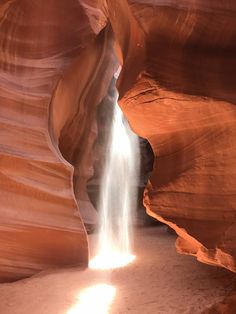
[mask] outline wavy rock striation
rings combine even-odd
[[[98,1],[91,6],[91,2],[63,1],[50,0],[45,6],[45,1],[13,1],[1,1],[0,10],[0,43],[1,47],[0,58],[0,228],[0,281],[10,281],[31,275],[41,270],[57,266],[81,265],[86,267],[88,260],[88,246],[86,232],[78,208],[78,202],[81,203],[81,214],[85,216],[83,221],[96,219],[95,210],[89,207],[91,213],[87,219],[88,196],[83,184],[90,175],[91,154],[90,149],[96,134],[96,129],[93,119],[96,104],[104,97],[114,72],[117,67],[117,62],[113,52],[111,33],[108,28],[104,29],[108,21],[103,11],[103,3]],[[104,80],[100,85],[95,82],[102,75]]]
[[[90,225],[96,224],[97,214],[89,200],[86,187],[88,179],[93,176],[94,142],[97,136],[96,109],[108,93],[110,84],[119,62],[123,68],[117,85],[120,93],[120,104],[135,132],[149,141],[155,155],[154,168],[146,190],[144,202],[149,214],[166,223],[178,233],[177,248],[179,252],[195,255],[202,262],[225,267],[236,272],[236,174],[235,170],[236,148],[235,74],[236,32],[235,22],[236,10],[235,1],[190,1],[134,0],[130,1],[102,0],[51,0],[46,3],[42,0],[2,0],[0,6],[0,239],[0,281],[9,281],[29,276],[41,270],[56,266],[75,265],[88,265],[88,246],[84,223]]]
[[[150,78],[142,77],[132,91],[128,92],[122,101],[122,108],[126,113],[135,131],[143,137],[148,138],[156,157],[152,174],[146,190],[144,201],[149,214],[166,223],[176,231],[179,236],[176,244],[179,252],[196,255],[200,261],[212,264],[220,265],[235,271],[236,237],[235,204],[236,200],[235,191],[236,174],[232,168],[236,155],[236,145],[233,140],[236,133],[236,111],[234,106],[226,102],[166,91],[159,86]]]
[[[222,266],[236,272],[236,174],[235,170],[236,148],[235,140],[236,132],[235,81],[236,49],[235,42],[236,30],[235,25],[236,7],[234,2],[186,1],[130,1],[130,7],[145,35],[146,57],[145,66],[137,81],[121,100],[120,104],[136,133],[149,140],[156,157],[150,181],[146,189],[144,202],[149,214],[172,227],[179,236],[176,244],[178,252],[194,255],[201,261],[209,264]]]

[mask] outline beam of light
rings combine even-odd
[[[126,266],[130,263],[135,259],[135,255],[127,253],[120,252],[113,249],[112,250],[105,252],[100,253],[91,260],[89,264],[89,267],[93,269],[104,269],[104,270],[108,269],[112,269]]]
[[[118,98],[118,92],[114,102],[114,110],[110,136],[108,143],[106,159],[106,164],[102,180],[100,196],[99,210],[100,216],[100,226],[98,249],[97,256],[91,260],[89,264],[90,268],[101,269],[110,269],[124,266],[133,261],[135,257],[131,252],[130,244],[131,232],[131,224],[132,212],[136,206],[137,202],[136,194],[139,176],[139,147],[138,138],[130,129],[117,102]]]
[[[80,293],[78,303],[71,309],[66,313],[68,314],[108,314],[110,306],[115,296],[116,292],[116,291],[115,287],[107,284],[98,284],[87,288]]]

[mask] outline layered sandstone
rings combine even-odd
[[[26,1],[3,1],[0,5],[0,41],[1,45],[0,60],[0,220],[0,281],[9,281],[28,276],[43,269],[58,266],[81,265],[86,267],[88,260],[88,247],[87,238],[81,214],[83,214],[85,222],[96,219],[96,213],[89,202],[84,182],[90,175],[92,165],[90,152],[96,132],[93,119],[96,106],[105,95],[113,74],[117,67],[117,62],[114,56],[110,29],[103,30],[108,22],[102,8],[102,1],[94,3],[73,1]],[[103,75],[104,81],[97,85],[96,80]],[[80,212],[77,202],[81,202]],[[91,214],[87,215],[89,209]]]
[[[144,75],[135,86],[132,91],[128,92],[122,101],[122,107],[135,131],[143,137],[147,137],[150,142],[156,157],[153,170],[145,194],[145,204],[149,214],[166,223],[177,232],[180,237],[177,241],[178,252],[196,255],[200,261],[225,267],[235,271],[236,243],[235,203],[236,201],[235,190],[236,174],[232,167],[236,158],[236,145],[234,139],[236,132],[236,111],[233,104],[222,101],[218,101],[207,98],[171,92],[163,89],[154,81]]]
[[[121,0],[65,0],[59,1],[3,0],[0,5],[0,162],[0,280],[5,281],[25,277],[45,268],[67,265],[88,265],[88,247],[84,223],[91,225],[96,224],[97,218],[96,212],[89,200],[86,185],[93,173],[94,155],[94,142],[97,135],[96,108],[107,95],[110,83],[120,63],[123,68],[117,85],[120,95],[120,104],[135,132],[150,141],[155,157],[154,167],[145,195],[145,204],[149,214],[170,225],[179,235],[177,246],[179,252],[196,255],[199,260],[235,271],[236,244],[236,190],[235,151],[236,119],[235,104],[236,33],[235,20],[236,6],[234,1],[203,1]]]
[[[144,202],[149,214],[166,223],[178,233],[179,237],[176,244],[179,252],[195,255],[202,262],[225,267],[236,272],[236,174],[235,170],[236,148],[235,140],[236,132],[235,86],[236,50],[235,42],[236,30],[235,25],[236,7],[234,2],[186,1],[130,1],[131,9],[145,35],[146,55],[146,64],[136,83],[121,100],[120,104],[136,133],[148,139],[156,157],[152,174],[146,190]]]

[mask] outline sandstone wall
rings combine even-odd
[[[146,64],[138,80],[121,100],[120,104],[136,133],[149,140],[156,157],[153,172],[146,190],[144,202],[149,214],[166,223],[176,231],[179,236],[176,244],[178,252],[195,255],[202,262],[223,266],[235,272],[236,244],[236,174],[235,170],[236,150],[235,138],[236,134],[235,84],[236,80],[236,47],[235,43],[236,29],[236,7],[234,1],[164,1],[135,1],[130,1],[131,9],[145,35],[146,57]]]
[[[41,270],[57,266],[88,265],[88,246],[84,223],[94,225],[97,221],[97,214],[88,198],[86,186],[89,178],[93,176],[94,152],[94,142],[97,136],[96,109],[108,92],[109,86],[119,62],[123,67],[117,86],[120,94],[120,104],[134,131],[151,143],[155,156],[154,168],[145,193],[144,203],[149,214],[170,225],[178,233],[177,248],[179,252],[194,255],[202,262],[223,266],[235,272],[236,244],[236,187],[235,148],[236,122],[235,102],[236,8],[235,1],[188,1],[134,0],[130,1],[102,0],[48,0],[2,0],[0,6],[0,216],[0,281],[9,281],[28,276]]]
[[[87,194],[82,182],[90,175],[86,162],[90,164],[91,154],[87,152],[91,147],[96,131],[93,120],[96,105],[105,95],[117,63],[114,57],[110,28],[104,29],[108,21],[102,9],[103,3],[93,1],[93,8],[89,2],[70,1],[34,1],[30,0],[16,1],[1,1],[0,8],[0,143],[0,281],[9,281],[28,276],[41,270],[57,266],[88,265],[88,246],[86,233],[77,202],[81,200],[81,212],[86,218]],[[94,81],[103,75],[104,81],[99,84]],[[95,210],[91,208],[91,219],[96,219]],[[79,163],[79,167],[74,172],[74,167]]]

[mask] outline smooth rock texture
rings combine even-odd
[[[92,158],[90,150],[96,133],[96,128],[93,123],[96,105],[105,95],[111,79],[117,67],[117,62],[114,56],[110,29],[103,30],[107,22],[107,18],[102,12],[102,2],[98,1],[91,6],[91,1],[79,2],[74,0],[64,1],[40,1],[24,0],[22,1],[2,1],[0,5],[0,130],[0,281],[10,281],[31,275],[41,270],[52,267],[78,265],[87,266],[88,260],[88,247],[86,231],[78,207],[78,202],[81,202],[81,213],[85,216],[84,223],[89,205],[92,219],[96,219],[96,213],[88,201],[87,193],[83,183],[90,174],[88,164]],[[104,81],[99,84],[95,82],[103,74]],[[74,170],[78,162],[79,166]]]
[[[171,92],[162,89],[150,78],[144,77],[137,83],[132,92],[127,93],[122,102],[122,109],[126,112],[134,131],[149,140],[156,157],[153,171],[145,193],[145,203],[149,214],[166,223],[175,230],[180,237],[177,241],[178,252],[196,255],[199,261],[223,266],[235,272],[236,245],[236,232],[235,211],[236,201],[235,190],[236,174],[232,168],[236,155],[236,146],[234,139],[236,132],[236,111],[234,106],[226,102]]]
[[[236,34],[236,7],[233,1],[220,2],[200,1],[130,1],[130,7],[145,35],[146,64],[136,83],[121,100],[120,104],[135,132],[150,142],[156,158],[153,171],[145,193],[144,203],[149,214],[166,223],[178,233],[179,237],[176,243],[178,252],[195,255],[201,261],[209,264],[222,266],[236,272],[236,175],[235,168],[236,146],[235,142],[236,130],[235,88],[236,48],[234,39]]]
[[[129,0],[131,9],[145,34],[147,51],[146,60],[146,70],[158,83],[168,89],[182,93],[204,96],[208,96],[225,100],[236,103],[235,85],[236,75],[235,71],[236,65],[235,51],[236,49],[236,2],[232,0],[223,1],[219,0],[214,1],[194,0],[170,0],[166,1],[160,0]]]
[[[80,265],[86,266],[88,261],[88,245],[84,224],[93,225],[97,223],[97,214],[89,200],[86,187],[88,179],[93,176],[94,144],[97,134],[96,111],[98,106],[107,95],[112,78],[120,62],[122,69],[117,85],[120,95],[120,104],[135,132],[150,141],[155,157],[154,168],[145,193],[145,204],[149,214],[166,223],[178,233],[177,248],[179,252],[195,255],[202,262],[225,267],[236,272],[236,183],[235,160],[236,113],[235,108],[236,56],[236,5],[234,0],[221,1],[185,0],[176,1],[148,0],[117,1],[113,0],[48,0],[3,0],[0,4],[0,222],[0,281],[9,281],[28,276],[44,269],[57,266]]]

